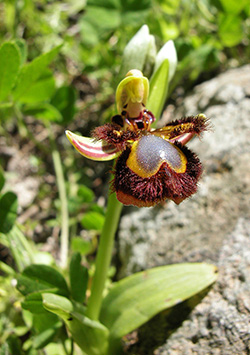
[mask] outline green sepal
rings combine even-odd
[[[147,107],[154,115],[156,119],[156,120],[160,118],[167,96],[168,92],[168,81],[169,67],[169,63],[168,59],[165,59],[152,77],[150,81],[150,92]]]
[[[147,25],[143,25],[139,30],[132,38],[127,45],[124,50],[121,67],[120,74],[121,77],[124,77],[129,70],[133,69],[137,69],[143,71],[144,67],[149,56],[150,56],[150,62],[154,63],[156,51],[155,50],[155,44],[154,37],[149,33],[149,29]]]

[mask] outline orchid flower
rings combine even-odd
[[[177,205],[197,191],[197,184],[202,172],[202,166],[196,154],[189,150],[185,145],[193,136],[199,135],[207,129],[208,121],[205,115],[190,116],[174,121],[159,129],[153,129],[151,125],[155,119],[154,114],[146,109],[149,87],[148,79],[138,70],[130,70],[117,87],[116,100],[118,114],[111,118],[111,122],[96,128],[92,134],[92,138],[82,137],[66,130],[66,135],[74,147],[85,157],[93,160],[104,161],[117,158],[114,168],[114,178],[111,184],[111,190],[116,192],[117,199],[125,205],[134,205],[140,207],[149,207],[168,199],[173,200]]]

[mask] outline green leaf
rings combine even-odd
[[[32,84],[30,85],[29,89],[25,91],[25,92],[19,99],[20,102],[25,103],[33,103],[45,101],[50,99],[53,94],[55,90],[55,81],[51,72],[46,70],[46,72],[36,81]]]
[[[101,231],[104,223],[105,217],[101,214],[97,212],[93,211],[85,213],[81,221],[82,226],[86,229],[90,230],[94,230]]]
[[[21,304],[23,309],[30,311],[31,313],[38,314],[47,312],[44,308],[42,302],[43,304],[43,301],[42,296],[40,292],[36,292],[38,293],[31,293],[26,296],[24,301]]]
[[[101,311],[100,320],[110,331],[110,336],[114,341],[129,333],[140,326],[161,311],[173,306],[199,292],[213,283],[216,279],[216,267],[212,265],[200,263],[188,263],[186,264],[178,264],[159,267],[144,271],[130,276],[116,283],[105,298],[104,298]]]
[[[22,96],[26,94],[26,93],[43,74],[45,70],[54,58],[58,53],[62,46],[63,45],[59,45],[48,52],[43,54],[36,58],[31,62],[23,66],[20,72],[20,74],[18,78],[17,84],[14,91],[14,96],[15,100],[19,100]]]
[[[16,194],[12,192],[7,192],[1,196],[0,199],[0,233],[8,233],[12,228],[15,222],[17,215],[17,209],[18,203]]]
[[[168,81],[169,67],[169,63],[168,59],[165,59],[152,77],[150,81],[150,93],[148,101],[147,108],[153,113],[157,121],[160,117],[168,94]]]
[[[0,168],[0,191],[1,191],[5,183],[5,180],[4,173],[1,167]]]
[[[21,62],[21,57],[20,52],[17,46],[13,43],[9,42],[5,42],[0,48],[0,101],[4,100],[10,92],[16,80],[19,70]]]
[[[221,15],[219,18],[219,28],[218,33],[221,40],[225,46],[231,47],[236,45],[240,43],[243,37],[243,30],[242,21],[241,17],[238,17],[234,15],[229,14],[227,15]]]
[[[85,316],[81,310],[79,310],[79,306],[75,303],[70,302],[67,298],[52,294],[48,294],[44,293],[43,296],[43,304],[46,309],[51,312],[56,314],[62,318],[65,322],[67,327],[72,335],[73,339],[77,343],[79,347],[89,355],[102,355],[106,354],[108,345],[108,337],[109,333],[107,328],[100,323],[96,321],[91,320]]]
[[[88,280],[88,269],[82,265],[81,264],[81,254],[78,252],[73,254],[71,259],[70,266],[70,278],[71,292],[72,298],[76,301],[80,303],[84,302],[85,298]]]
[[[31,293],[38,292],[53,292],[62,295],[67,295],[68,297],[69,291],[66,282],[63,276],[58,271],[51,267],[46,265],[31,265],[24,269],[21,275],[18,276],[18,281],[17,288],[23,295],[27,295]]]
[[[22,355],[22,348],[20,339],[15,335],[13,334],[11,334],[7,339],[6,341],[9,347],[8,351],[9,352],[4,354],[9,354]]]
[[[62,121],[62,117],[61,114],[55,107],[48,103],[39,103],[41,104],[30,105],[26,107],[23,111],[25,115],[30,115],[42,120],[47,121],[55,122],[58,123]]]

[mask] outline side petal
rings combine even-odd
[[[120,155],[120,151],[118,151],[116,147],[113,147],[106,143],[102,141],[96,141],[95,139],[87,137],[80,136],[71,132],[71,131],[66,130],[65,133],[70,142],[79,153],[85,157],[92,160],[101,161],[108,161],[113,159]]]
[[[181,119],[171,122],[164,127],[153,131],[151,133],[156,136],[160,136],[161,138],[170,140],[172,142],[177,141],[185,145],[194,135],[200,136],[203,132],[208,130],[210,127],[208,118],[203,114],[197,114],[199,115],[185,117]]]

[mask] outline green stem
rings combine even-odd
[[[96,267],[91,289],[91,294],[90,296],[86,313],[86,316],[94,320],[98,320],[102,302],[103,294],[104,289],[111,260],[115,234],[117,229],[121,211],[123,206],[116,198],[115,194],[113,193],[109,195],[107,207],[105,222],[103,228],[100,239],[96,261]]]
[[[52,157],[54,165],[59,196],[61,204],[61,236],[60,241],[61,239],[60,254],[60,263],[62,268],[66,268],[67,264],[68,253],[69,243],[69,219],[68,210],[67,197],[66,188],[63,170],[61,159],[59,152],[56,146],[55,141],[51,133],[50,139],[52,147]]]

